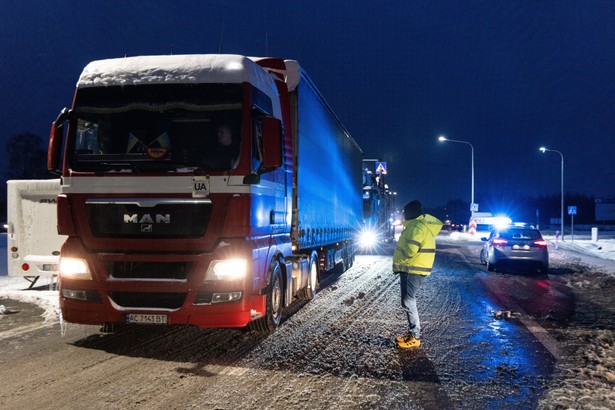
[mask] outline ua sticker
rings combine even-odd
[[[209,194],[209,176],[193,176],[193,183],[192,198],[206,198]]]

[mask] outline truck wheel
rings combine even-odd
[[[281,267],[277,260],[272,263],[270,270],[271,274],[271,280],[267,291],[266,302],[266,312],[264,317],[255,321],[250,324],[250,329],[265,332],[272,332],[279,326],[282,317],[283,301],[283,283]]]
[[[316,252],[317,251],[313,251],[310,257],[308,268],[308,282],[306,286],[302,289],[300,293],[299,298],[303,300],[312,300],[315,296],[318,285],[318,256]]]
[[[347,248],[343,248],[343,256],[341,262],[335,265],[334,270],[335,273],[344,273],[348,268],[348,262],[347,258],[348,252]]]

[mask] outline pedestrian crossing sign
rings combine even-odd
[[[376,174],[381,174],[386,175],[387,173],[387,166],[386,162],[376,162],[375,164],[376,170]]]

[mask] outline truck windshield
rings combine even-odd
[[[151,86],[134,87],[128,94],[123,89],[84,89],[88,95],[80,99],[78,95],[75,105],[76,122],[71,159],[71,168],[77,171],[114,171],[149,172],[166,171],[187,172],[199,168],[215,171],[229,170],[236,167],[239,159],[241,112],[240,94],[230,99],[228,93],[209,93],[205,99],[202,93],[186,92],[182,85],[171,85],[163,87],[164,93],[152,93]],[[169,93],[169,88],[175,88],[176,93]],[[177,95],[183,97],[180,102]]]

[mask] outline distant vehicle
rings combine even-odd
[[[57,196],[60,192],[60,179],[52,179],[48,180],[7,180],[7,228],[8,276],[20,276],[30,281],[33,285],[40,276],[53,276],[58,274],[58,268],[60,249],[67,236],[59,235],[57,231],[57,214],[56,210]]]
[[[543,238],[539,230],[533,228],[511,226],[492,230],[489,237],[484,237],[480,239],[485,242],[480,254],[481,263],[487,266],[488,271],[495,271],[504,268],[512,268],[537,269],[539,273],[547,274],[549,261],[547,243]]]
[[[462,231],[463,229],[463,225],[454,223],[450,220],[445,220],[443,224],[443,228],[441,229],[448,231]]]
[[[489,212],[474,212],[473,219],[476,225],[476,231],[483,231],[488,232],[497,229],[512,225],[512,220],[508,216],[504,215],[494,215]]]

